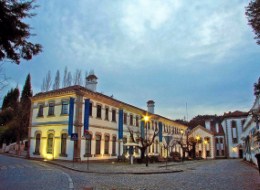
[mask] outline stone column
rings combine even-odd
[[[75,124],[74,122],[75,129],[75,133],[79,134],[78,135],[78,141],[74,141],[74,161],[81,161],[81,144],[82,132],[81,134],[83,123],[82,124],[83,118],[82,116],[83,112],[83,95],[79,94],[77,94],[76,99],[75,116]]]

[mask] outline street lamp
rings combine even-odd
[[[148,125],[149,117],[150,116],[146,115],[142,118],[144,118],[146,129],[146,144],[148,144]],[[146,148],[146,167],[148,167],[148,149],[147,151],[148,145]]]
[[[206,140],[204,140],[205,150],[205,157],[207,160],[207,147],[208,141]]]

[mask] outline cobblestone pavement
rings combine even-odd
[[[148,168],[143,165],[136,164],[132,166],[124,164],[95,164],[91,163],[89,167],[91,171],[97,170],[99,173],[91,173],[79,172],[71,170],[65,170],[73,179],[75,189],[82,189],[85,187],[93,187],[93,189],[98,190],[114,189],[119,190],[135,189],[142,190],[157,190],[161,189],[165,190],[169,189],[184,190],[198,190],[196,189],[205,190],[224,190],[222,189],[231,190],[260,190],[260,177],[256,169],[242,161],[237,159],[228,159],[226,160],[214,160],[192,161],[181,163],[169,163],[168,169],[166,170],[163,164],[150,164]],[[150,171],[155,172],[157,167],[157,171],[174,171],[180,169],[184,172],[163,173],[151,174],[147,175],[141,174],[131,174],[132,171],[143,171],[144,174]],[[78,167],[77,169],[84,171],[86,170],[86,163],[81,164],[75,164],[73,168]],[[123,170],[126,174],[118,174],[116,169]],[[131,172],[128,175],[125,171]],[[115,172],[114,175],[111,169]],[[68,165],[73,163],[67,163]],[[101,172],[103,170],[104,174]]]

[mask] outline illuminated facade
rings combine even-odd
[[[30,157],[51,159],[70,160],[86,160],[115,159],[120,155],[127,155],[127,147],[122,144],[129,142],[129,129],[134,130],[136,139],[141,136],[142,126],[142,117],[148,113],[150,119],[145,129],[147,138],[151,137],[153,131],[157,130],[161,131],[155,139],[154,143],[148,148],[149,155],[157,155],[166,156],[166,151],[163,147],[163,141],[159,138],[169,133],[175,136],[179,136],[181,130],[185,131],[187,127],[172,120],[153,113],[154,111],[154,101],[147,101],[148,111],[136,107],[100,93],[96,92],[97,77],[92,75],[87,78],[87,88],[79,86],[73,86],[47,92],[36,94],[32,99],[32,105],[31,126],[29,129]],[[72,122],[71,131],[78,134],[78,141],[72,141],[69,127],[70,119]],[[139,157],[140,153],[137,148],[134,152],[134,157]]]

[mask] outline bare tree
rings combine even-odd
[[[75,72],[73,81],[74,85],[82,85],[82,75],[80,70],[78,68]]]
[[[68,76],[68,72],[67,65],[64,70],[63,83],[63,87],[67,87],[68,86],[67,83]]]
[[[57,70],[54,83],[53,86],[53,90],[59,89],[60,87],[60,74],[59,70]]]
[[[139,142],[139,144],[138,146],[136,146],[139,150],[140,148],[141,154],[141,160],[143,160],[145,156],[145,152],[147,148],[153,144],[154,142],[155,137],[158,135],[159,131],[157,130],[152,131],[152,133],[150,133],[149,138],[139,137],[139,132],[135,131],[134,130],[133,128],[129,127],[128,126],[128,130],[130,134],[130,137],[132,141],[133,142],[137,144],[138,144],[137,142]],[[136,137],[134,137],[134,134],[136,134]]]
[[[71,86],[72,84],[72,76],[71,72],[68,72],[67,81],[67,86]]]
[[[48,72],[46,76],[43,80],[43,82],[41,88],[42,91],[45,92],[49,91],[51,87],[52,82],[51,75],[51,71],[48,71]]]

